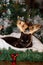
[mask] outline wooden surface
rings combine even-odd
[[[17,64],[15,65],[43,65],[43,62],[32,62],[26,61],[28,62],[17,62]],[[0,61],[0,65],[11,65],[11,62],[5,61]]]

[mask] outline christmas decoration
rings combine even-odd
[[[32,8],[30,7],[28,11],[28,6],[27,5],[22,3],[23,4],[19,3],[22,2],[22,1],[18,2],[20,1],[8,0],[4,0],[6,1],[0,0],[0,17],[3,19],[7,18],[14,21],[11,23],[11,27],[14,27],[12,28],[16,27],[16,25],[17,17],[20,16],[21,18],[21,20],[23,20],[27,21],[27,19],[30,20],[32,19],[32,23],[34,20],[33,20],[36,15],[41,15],[39,16],[43,18],[43,14],[40,14],[40,9],[38,8]],[[24,2],[25,1],[23,1],[23,2]],[[16,4],[16,2],[17,2],[17,3]]]
[[[11,21],[7,18],[4,19],[0,18],[0,34],[4,35],[5,33],[5,35],[9,34],[13,32],[12,26],[11,25],[12,21]]]
[[[0,17],[4,17],[3,18],[7,17],[9,19],[13,20],[13,23],[12,23],[14,26],[17,20],[17,16],[21,16],[22,18],[22,15],[25,19],[27,15],[27,11],[26,6],[25,4],[16,3],[15,1],[10,0],[7,2],[5,1],[7,0],[5,0],[4,4],[3,1],[4,0],[0,1],[1,2],[0,9],[1,16]],[[8,3],[9,1],[9,4],[6,3]],[[3,4],[3,5],[2,6],[2,4]],[[3,13],[5,14],[2,14]]]
[[[0,52],[3,54],[0,54],[0,61],[4,60],[9,61],[13,61],[12,57],[11,59],[12,54],[17,54],[17,58],[16,61],[32,61],[36,62],[34,61],[39,62],[43,62],[43,52],[36,52],[38,51],[33,52],[32,50],[26,50],[25,52],[21,51],[17,51],[10,48],[8,49],[10,50],[2,49],[4,50],[0,50]]]
[[[34,8],[35,7],[29,6],[29,9],[28,6],[25,3],[22,3],[22,0],[21,0],[21,2],[18,2],[18,0],[14,1],[14,0],[0,0],[0,35],[3,35],[4,36],[4,35],[8,35],[12,33],[14,28],[15,29],[16,25],[17,22],[16,21],[18,20],[18,15],[20,17],[20,20],[24,20],[26,22],[28,21],[28,22],[32,22],[33,24],[41,24],[43,26],[43,14],[40,13],[40,8]],[[12,62],[12,65],[16,65],[16,61],[31,61],[31,62],[43,62],[43,52],[40,52],[43,51],[42,47],[43,48],[43,46],[41,46],[41,49],[40,48],[39,49],[36,42],[36,46],[38,50],[34,51],[33,50],[36,50],[32,48],[32,49],[29,50],[29,49],[26,48],[26,50],[25,51],[17,51],[17,50],[14,50],[10,48],[8,49],[9,46],[7,47],[7,44],[6,44],[7,42],[6,43],[5,42],[3,43],[3,46],[2,43],[0,42],[0,61],[9,61]],[[34,35],[37,37],[37,38],[35,38],[36,39],[38,38],[42,42],[42,45],[43,45],[43,31],[42,31],[43,29],[40,30],[41,30],[35,33]],[[3,49],[1,49],[2,47],[5,47]],[[19,34],[15,35],[16,37]],[[39,45],[41,44],[38,41]],[[32,2],[31,3],[30,5],[32,4]],[[4,41],[2,40],[2,42]],[[16,28],[17,31],[17,28]],[[14,36],[14,33],[13,36]],[[20,47],[19,50],[20,50]],[[5,43],[5,45],[4,44]],[[20,0],[19,0],[20,1]],[[32,0],[31,0],[32,1]],[[10,23],[10,24],[9,24]],[[1,37],[1,36],[0,36]],[[34,36],[33,36],[34,37]],[[12,41],[12,40],[11,40]],[[40,47],[40,46],[39,46]],[[7,48],[7,49],[6,49]],[[39,52],[38,52],[39,51]]]
[[[17,58],[18,54],[13,54],[11,55],[12,61],[12,65],[16,65],[16,56]]]

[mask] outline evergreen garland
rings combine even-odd
[[[17,61],[33,61],[36,62],[34,61],[39,62],[43,62],[43,52],[36,52],[38,51],[33,52],[32,50],[26,50],[25,52],[21,51],[17,51],[10,48],[8,49],[10,50],[2,49],[4,50],[0,50],[0,60],[3,60],[12,61],[11,54],[18,54]]]

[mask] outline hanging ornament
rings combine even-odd
[[[16,59],[18,55],[19,54],[13,54],[11,55],[12,61],[11,65],[16,65]]]
[[[26,12],[26,8],[22,8],[22,11],[25,12]]]
[[[8,16],[9,15],[11,15],[11,12],[9,8],[7,11]]]
[[[5,6],[6,6],[6,4],[2,4]]]
[[[4,12],[2,14],[4,17],[6,13]]]

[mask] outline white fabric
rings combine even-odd
[[[0,37],[0,49],[6,48],[7,49],[10,47],[15,50],[23,51],[27,51],[25,50],[29,49],[27,50],[32,49],[34,51],[43,52],[43,45],[36,37],[32,35],[32,40],[33,46],[29,48],[18,48],[14,47],[6,42],[2,39],[1,40],[2,37],[6,37],[7,36],[6,35]],[[7,35],[8,36],[10,36],[20,38],[20,35],[22,34],[18,33],[11,33],[13,34]]]

